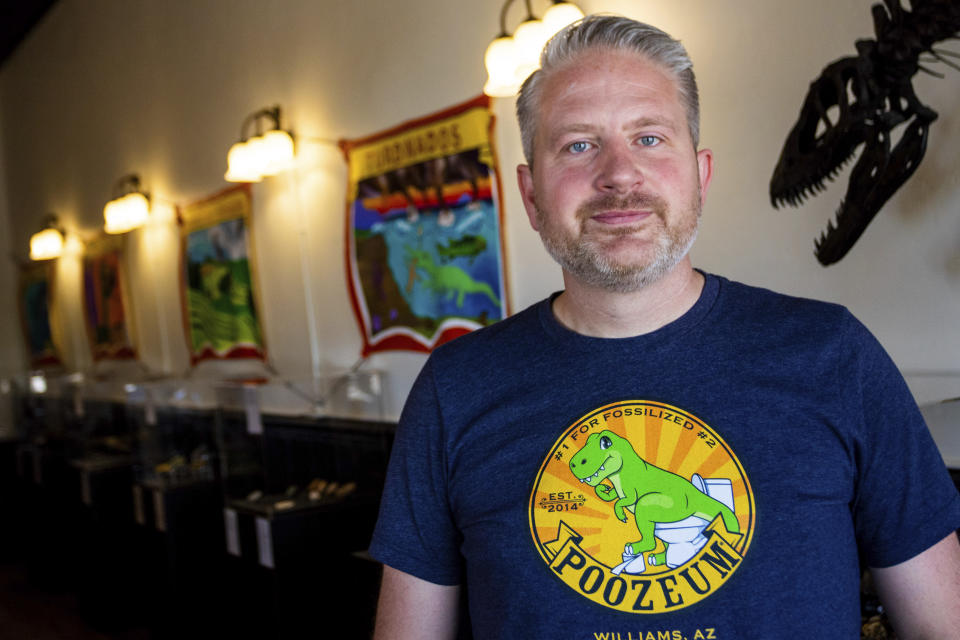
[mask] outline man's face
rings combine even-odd
[[[634,54],[595,50],[585,52],[546,78],[541,93],[534,148],[534,167],[518,166],[520,189],[531,224],[540,234],[546,248],[569,275],[586,285],[619,292],[635,291],[667,274],[685,257],[695,237],[702,206],[713,169],[710,150],[695,151],[686,120],[686,113],[671,75],[660,67]]]

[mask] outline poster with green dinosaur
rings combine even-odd
[[[250,232],[251,196],[249,184],[227,189],[209,198],[185,207],[181,210],[182,280],[184,322],[192,364],[209,359],[266,358],[266,351],[258,307],[253,264],[252,237]]]
[[[397,349],[427,351],[460,335],[495,322],[508,315],[503,251],[501,190],[492,144],[493,121],[488,98],[484,96],[361,139],[340,142],[348,164],[348,186],[346,211],[348,284],[354,310],[363,336],[363,356],[378,351]]]

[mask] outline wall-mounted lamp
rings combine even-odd
[[[233,145],[228,152],[227,160],[228,166],[225,179],[231,182],[260,182],[264,177],[274,175],[292,167],[295,155],[294,142],[290,133],[281,129],[280,120],[281,114],[279,105],[254,112],[244,120],[241,130],[241,140]],[[261,123],[264,118],[269,120],[271,128],[262,133]],[[253,137],[248,138],[248,131],[251,125],[255,126]]]
[[[65,233],[54,214],[50,214],[45,217],[43,228],[31,236],[30,243],[30,258],[35,261],[59,258],[63,253]]]
[[[506,0],[501,11],[500,20],[501,32],[486,49],[484,61],[489,76],[483,92],[494,97],[506,97],[515,95],[525,79],[539,67],[539,59],[543,47],[550,38],[564,27],[584,17],[583,13],[575,4],[561,0],[555,0],[545,13],[542,19],[536,19],[532,12],[530,0],[524,0],[528,16],[516,29],[512,37],[506,30],[506,12],[514,0]]]
[[[142,191],[139,176],[135,174],[128,174],[117,181],[113,189],[113,198],[104,207],[105,232],[112,234],[122,234],[144,225],[149,217],[150,207],[149,195]]]

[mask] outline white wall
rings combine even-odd
[[[24,351],[18,339],[21,329],[15,306],[11,304],[15,297],[17,289],[16,273],[11,260],[9,268],[0,268],[0,297],[3,301],[0,305],[0,336],[5,336],[0,341],[0,441],[6,438],[16,436],[11,388],[7,377],[20,371],[24,365]],[[3,154],[0,154],[0,256],[11,256],[12,250],[9,233],[2,231],[9,228],[10,211],[3,195],[8,192],[5,175]],[[0,122],[2,122],[2,88],[0,88]],[[3,130],[0,126],[0,149],[3,149]]]
[[[9,193],[5,168],[4,155],[0,152],[0,256],[10,257],[10,261],[0,269],[0,293],[3,297],[0,306],[0,340],[0,376],[8,375],[21,370],[25,363],[24,352],[18,339],[20,335],[20,321],[13,303],[17,289],[17,275],[11,257],[16,253],[10,233],[5,231],[10,228],[11,212],[7,198],[2,197]],[[0,85],[0,123],[2,123],[4,102],[2,85]],[[3,127],[0,127],[0,151],[5,147]]]
[[[282,105],[286,125],[302,136],[331,139],[365,135],[480,94],[485,79],[482,52],[497,31],[501,1],[249,0],[61,0],[0,72],[0,223],[8,224],[10,250],[25,257],[28,239],[46,212],[55,210],[68,228],[90,236],[100,228],[102,207],[118,177],[135,170],[161,204],[187,203],[224,188],[225,155],[247,113],[272,104]],[[661,26],[685,42],[695,63],[702,93],[702,142],[716,153],[716,173],[693,261],[704,269],[784,291],[846,303],[878,336],[904,371],[920,402],[960,394],[960,197],[951,157],[960,140],[960,123],[953,108],[960,74],[947,69],[946,80],[917,79],[917,95],[938,112],[926,158],[914,177],[878,216],[851,254],[836,266],[824,270],[812,257],[813,239],[831,216],[846,185],[840,185],[798,211],[773,211],[766,194],[769,177],[810,82],[830,60],[854,53],[854,39],[873,36],[869,1],[670,0],[582,0],[584,10],[623,13]],[[343,257],[345,168],[338,150],[318,142],[300,142],[298,168],[254,187],[255,229],[266,334],[272,362],[285,378],[308,379],[318,370],[344,369],[357,361],[361,343],[348,301]],[[143,362],[152,370],[175,374],[188,370],[177,291],[177,234],[169,215],[159,215],[153,226],[130,234],[127,245]],[[511,100],[497,100],[498,149],[505,189],[507,256],[513,310],[519,310],[561,286],[559,273],[528,226],[514,184],[514,168],[521,156]],[[388,372],[387,415],[395,417],[424,357],[418,353],[377,354],[368,365]],[[78,314],[67,304],[65,355],[71,368],[90,368]],[[19,331],[6,331],[0,339],[0,353],[18,366]],[[0,269],[0,296],[14,300],[13,277]],[[522,19],[519,0],[507,16],[511,28]],[[223,368],[207,367],[196,375],[222,376]],[[79,301],[79,290],[59,292]],[[547,0],[533,0],[541,12]]]

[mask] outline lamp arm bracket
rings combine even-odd
[[[527,12],[527,16],[526,20],[534,20],[535,18],[532,9],[531,0],[525,0],[525,5]]]
[[[496,37],[509,37],[509,33],[506,28],[506,15],[509,7],[513,4],[514,0],[505,0],[505,1],[500,13],[500,34]]]
[[[141,181],[139,175],[135,173],[131,173],[123,176],[115,182],[112,192],[113,199],[115,199],[131,193],[144,193],[141,188]]]
[[[260,120],[265,117],[270,119],[272,123],[272,129],[281,129],[280,125],[281,109],[279,105],[274,106],[261,109],[251,114],[244,119],[241,128],[241,141],[245,142],[250,137],[246,134],[251,124],[256,125],[255,131],[255,135],[261,135]]]

